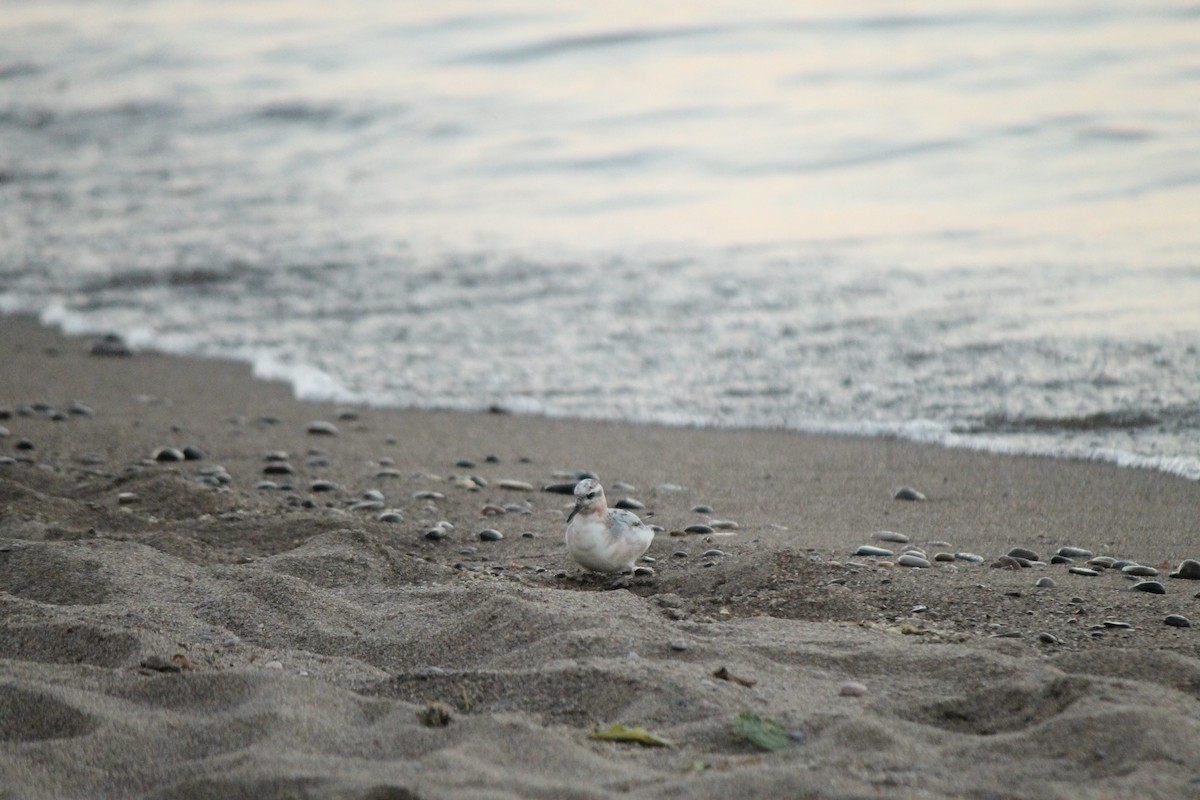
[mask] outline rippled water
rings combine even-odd
[[[1184,2],[769,3],[601,4],[581,11],[553,2],[400,3],[59,2],[0,0],[0,310],[30,310],[73,331],[120,331],[142,346],[252,360],[261,374],[292,380],[301,396],[422,407],[486,408],[610,418],[902,435],[962,446],[1098,458],[1200,477],[1200,5]]]

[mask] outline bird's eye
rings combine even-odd
[[[594,499],[596,495],[596,491],[591,491],[593,492],[590,492],[585,496],[589,499]]]

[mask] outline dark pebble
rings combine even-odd
[[[153,452],[152,459],[159,462],[179,462],[184,460],[184,454],[178,449],[171,447],[160,447]]]
[[[992,569],[1004,569],[1019,570],[1023,568],[1020,560],[1012,556],[1006,555],[1000,557],[990,565]]]
[[[1191,621],[1186,617],[1179,614],[1170,614],[1165,617],[1163,621],[1166,625],[1174,627],[1185,628],[1191,627]]]
[[[16,450],[30,451],[34,450],[35,446],[31,440],[24,438],[17,440],[14,446]]]
[[[255,488],[261,490],[275,490],[279,488],[275,482],[268,480],[263,480],[256,483]]]
[[[270,462],[262,470],[263,474],[270,475],[290,475],[295,474],[295,470],[293,466],[285,462]]]
[[[494,464],[500,463],[500,458],[495,455],[488,455],[484,458],[485,463]]]
[[[946,552],[939,552],[934,555],[934,561],[941,562],[953,562],[955,558],[954,554]]]
[[[1037,553],[1027,548],[1015,547],[1008,551],[1007,555],[1014,558],[1023,559],[1030,561],[1039,561],[1040,559]]]
[[[504,538],[502,533],[494,529],[486,529],[479,532],[479,539],[483,541],[498,541]]]
[[[698,534],[702,535],[711,534],[715,531],[713,528],[707,525],[699,524],[688,525],[684,530],[687,534]]]
[[[1126,559],[1116,561],[1110,565],[1111,569],[1124,571],[1127,567],[1139,566],[1137,562]]]
[[[468,459],[461,459],[455,462],[455,467],[463,469],[472,469],[476,466],[474,462]]]
[[[896,489],[892,497],[897,500],[910,501],[924,501],[928,498],[924,494],[912,487],[905,486]]]
[[[1171,573],[1169,577],[1174,578],[1192,580],[1200,580],[1200,561],[1190,559],[1186,559],[1181,562],[1179,567],[1176,572]]]
[[[1093,556],[1092,551],[1082,548],[1070,546],[1063,546],[1058,549],[1057,555],[1069,558],[1089,558]]]
[[[704,557],[723,557],[729,555],[726,553],[718,549],[711,549],[703,553]]]
[[[397,523],[405,521],[403,517],[400,513],[393,511],[381,513],[378,517],[378,521],[388,523]]]
[[[1090,577],[1095,577],[1101,575],[1097,570],[1081,567],[1070,567],[1069,572],[1073,574]]]
[[[560,494],[573,495],[575,486],[577,485],[577,481],[573,483],[561,483],[544,485],[541,490],[544,492],[556,493]]]
[[[619,509],[631,510],[633,511],[645,509],[645,504],[633,498],[621,498],[616,502],[615,507]]]
[[[701,505],[692,506],[691,511],[696,513],[711,514],[715,512],[711,506],[701,504]]]
[[[1090,559],[1086,562],[1090,567],[1111,568],[1116,563],[1116,559],[1109,556],[1097,556]]]
[[[421,491],[415,492],[412,496],[414,500],[441,500],[445,498],[445,495],[439,492],[425,490],[427,491]]]
[[[334,482],[326,480],[316,480],[310,486],[310,490],[314,492],[335,492],[339,490],[339,486]]]
[[[333,424],[326,421],[318,420],[310,423],[307,428],[307,434],[316,435],[335,436],[339,434],[338,428]]]
[[[1056,565],[1068,565],[1076,563],[1073,558],[1059,554],[1056,554],[1050,558],[1050,563]]]
[[[1109,620],[1105,620],[1101,623],[1104,628],[1113,629],[1132,629],[1132,625],[1123,621]]]
[[[188,445],[183,448],[182,452],[185,460],[193,461],[205,459],[206,453],[201,449],[192,445]]]
[[[676,558],[685,559],[689,557],[689,553],[681,550],[677,550],[672,553],[672,557]]]
[[[93,342],[90,348],[89,353],[94,356],[107,357],[128,357],[132,356],[132,352],[121,337],[115,334],[109,334]]]
[[[447,538],[447,534],[445,530],[441,528],[431,528],[424,535],[426,539],[433,541],[441,541]]]
[[[1132,586],[1131,590],[1157,594],[1165,594],[1166,590],[1162,583],[1155,581],[1140,581]]]
[[[1047,576],[1048,577],[1043,577],[1038,580],[1035,585],[1039,588],[1055,588],[1056,584],[1054,580]]]
[[[287,462],[289,459],[288,453],[284,451],[274,451],[266,453],[263,457],[263,460],[267,462]]]
[[[1121,568],[1125,574],[1138,577],[1157,577],[1159,574],[1159,570],[1153,567],[1139,564],[1132,564]]]
[[[361,500],[354,503],[349,506],[349,511],[377,511],[383,509],[385,506],[384,502],[375,500]]]

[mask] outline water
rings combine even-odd
[[[889,2],[596,4],[588,10],[554,2],[390,3],[0,0],[0,311],[31,311],[71,331],[121,331],[137,346],[250,360],[260,375],[288,379],[303,398],[638,420],[896,435],[966,447],[1100,459],[1200,478],[1200,7],[1193,2]]]

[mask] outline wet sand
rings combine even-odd
[[[92,339],[64,337],[23,317],[3,317],[0,328],[0,573],[0,797],[726,797],[1186,797],[1200,786],[1200,657],[1195,630],[1163,624],[1168,613],[1200,620],[1200,582],[1166,577],[1183,559],[1199,557],[1200,485],[1163,474],[1095,464],[955,451],[894,440],[631,425],[516,416],[354,408],[297,402],[283,384],[256,380],[245,365],[140,352],[128,357],[91,355]],[[540,487],[570,481],[579,469],[599,475],[612,502],[627,496],[646,505],[641,517],[663,527],[649,551],[656,574],[613,589],[611,577],[585,573],[567,559],[561,536],[571,498]],[[1132,590],[1134,579],[1110,568],[1088,578],[1057,564],[1005,570],[990,566],[1014,546],[1030,548],[1045,561],[1064,544],[1161,569],[1162,595]],[[895,558],[851,555],[866,543],[881,529],[903,533],[934,563],[928,569],[893,566]],[[792,736],[781,750],[764,750],[738,733],[735,719],[746,711],[777,721]],[[644,728],[676,744],[657,748],[589,738],[616,723]],[[163,447],[202,451],[196,460],[155,461]],[[737,528],[672,536],[712,520],[735,521]],[[983,563],[933,561],[936,552],[979,554]],[[899,486],[917,487],[928,501],[895,501]],[[282,474],[266,474],[268,453],[286,456]],[[451,524],[440,542],[425,537],[440,520]],[[839,694],[846,680],[864,685],[862,697]],[[333,424],[336,435],[308,432],[314,420]],[[500,542],[480,541],[484,528],[501,532]]]

